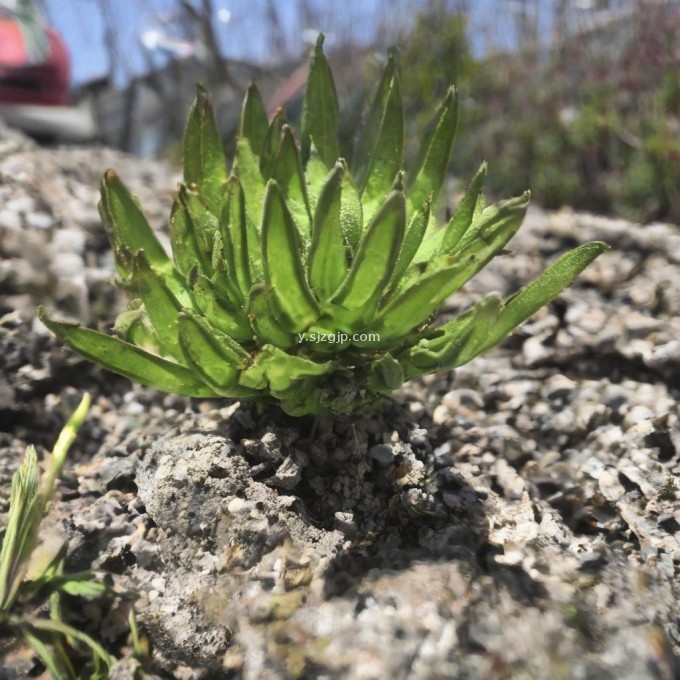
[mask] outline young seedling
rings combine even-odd
[[[66,455],[89,409],[90,397],[86,394],[59,436],[47,466],[47,471],[40,477],[36,452],[33,446],[28,446],[22,465],[13,476],[8,519],[0,552],[0,634],[24,637],[33,647],[55,680],[71,680],[82,677],[73,660],[73,648],[89,648],[92,656],[92,678],[105,678],[113,658],[92,637],[63,621],[62,594],[87,598],[97,597],[108,592],[108,587],[95,580],[91,572],[64,574],[65,545],[43,563],[38,559],[38,533],[57,479],[63,466]]]
[[[40,308],[39,318],[66,344],[98,364],[148,386],[186,396],[248,398],[278,401],[289,414],[349,413],[375,402],[409,379],[462,365],[493,346],[561,292],[608,245],[594,241],[569,252],[532,283],[507,299],[489,296],[443,325],[436,326],[435,310],[504,248],[523,222],[529,194],[487,206],[481,193],[487,165],[482,164],[448,224],[438,225],[435,216],[456,133],[457,93],[450,88],[422,145],[419,160],[407,175],[403,170],[404,120],[396,55],[391,53],[361,135],[351,170],[340,155],[337,136],[338,102],[321,35],[311,57],[299,140],[280,112],[269,122],[258,90],[252,85],[245,96],[230,174],[208,95],[200,85],[184,138],[184,177],[170,215],[171,259],[161,246],[134,198],[111,169],[103,176],[100,208],[114,251],[120,286],[132,296],[128,310],[117,319],[113,336],[55,319]]]

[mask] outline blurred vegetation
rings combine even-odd
[[[487,190],[493,199],[517,195],[529,187],[536,202],[550,209],[565,206],[644,221],[680,219],[680,0],[483,0],[375,0],[369,4],[343,0],[291,0],[285,3],[263,0],[230,4],[228,23],[219,23],[222,0],[167,0],[168,12],[161,17],[151,0],[140,0],[155,30],[195,49],[192,59],[176,59],[171,68],[188,68],[189,63],[202,70],[216,101],[222,88],[223,109],[235,120],[245,81],[237,76],[239,63],[229,56],[240,41],[267,43],[263,72],[286,78],[306,58],[311,33],[324,30],[343,109],[339,129],[341,151],[350,161],[360,115],[368,106],[381,72],[388,46],[396,43],[400,48],[407,137],[407,162],[413,158],[433,107],[442,99],[451,82],[459,88],[459,132],[452,165],[454,188],[462,190],[483,159],[489,160]],[[176,78],[167,65],[167,56],[157,50],[145,52],[151,71],[165,67],[167,88],[158,90],[164,117],[175,116],[175,138],[183,126],[185,107],[178,104]],[[94,0],[102,9],[113,78],[126,52],[113,0]],[[293,87],[283,104],[290,120],[298,124],[302,93]],[[233,137],[233,127],[223,125],[225,140]],[[43,0],[54,7],[62,0]],[[151,117],[151,125],[157,127],[158,116]]]
[[[576,209],[615,214],[642,221],[663,219],[680,222],[680,21],[678,5],[646,3],[597,27],[574,32],[563,25],[557,26],[552,48],[540,48],[534,40],[520,53],[499,53],[476,62],[471,55],[464,13],[451,13],[443,0],[430,0],[414,23],[414,29],[401,39],[403,90],[410,136],[423,129],[423,116],[434,100],[441,100],[449,83],[455,82],[460,94],[459,133],[454,154],[454,169],[462,187],[484,159],[490,162],[487,190],[497,196],[515,195],[530,187],[535,201],[549,209],[569,205]]]

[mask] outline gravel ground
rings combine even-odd
[[[4,524],[11,477],[28,442],[44,455],[84,389],[93,393],[94,405],[79,437],[49,517],[51,532],[69,543],[68,569],[94,568],[110,573],[118,589],[136,592],[133,608],[153,651],[145,661],[147,678],[218,678],[416,678],[658,678],[680,678],[680,437],[678,405],[680,366],[680,230],[672,225],[642,225],[584,214],[531,210],[507,257],[498,258],[443,310],[448,315],[491,291],[514,291],[573,245],[600,238],[613,246],[573,286],[499,347],[455,372],[407,383],[380,412],[332,422],[295,419],[245,403],[185,399],[134,386],[61,348],[34,317],[37,304],[105,329],[126,302],[111,286],[112,257],[96,211],[97,185],[103,169],[113,166],[139,197],[154,227],[164,230],[177,175],[163,163],[142,161],[105,149],[42,149],[6,129],[0,133],[0,520]],[[133,678],[126,598],[94,603],[75,614],[78,625],[97,636],[119,659],[111,678]],[[1,678],[39,677],[41,666],[20,644],[5,644]]]

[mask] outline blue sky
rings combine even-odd
[[[304,28],[321,28],[332,39],[333,27],[341,34],[351,34],[361,43],[370,43],[381,26],[389,34],[408,28],[413,10],[424,4],[424,0],[307,0],[306,4],[326,25],[306,26],[300,12],[301,2],[278,0],[212,0],[216,11],[229,21],[217,23],[223,53],[226,57],[262,62],[271,57],[269,23],[267,19],[267,7],[274,5],[282,27],[282,39],[289,52],[301,54],[304,46],[301,36]],[[120,40],[121,49],[117,62],[116,72],[119,85],[127,76],[147,70],[148,66],[139,36],[146,31],[164,31],[163,22],[177,6],[175,0],[42,0],[49,20],[65,39],[71,51],[73,80],[74,85],[105,74],[108,67],[107,51],[105,47],[102,7],[106,8]],[[474,50],[481,53],[488,41],[505,46],[512,43],[512,13],[516,0],[474,0],[469,3],[471,14],[470,31]],[[551,4],[537,0],[535,5],[546,7]]]

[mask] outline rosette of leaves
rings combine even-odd
[[[207,92],[199,86],[184,138],[184,182],[179,188],[170,217],[171,258],[162,247],[135,200],[111,169],[103,177],[100,210],[114,249],[120,287],[133,297],[128,310],[117,319],[113,336],[54,319],[41,309],[40,318],[62,341],[102,366],[149,386],[187,396],[277,400],[289,414],[348,413],[382,397],[413,377],[462,365],[493,346],[570,284],[578,273],[608,247],[596,241],[570,251],[532,283],[506,300],[491,295],[441,326],[434,323],[436,309],[501,251],[519,228],[528,205],[528,194],[486,207],[482,192],[486,164],[478,170],[449,222],[439,226],[435,217],[456,134],[457,94],[450,87],[423,142],[418,163],[407,173],[403,170],[404,120],[396,55],[391,53],[358,143],[351,171],[337,149],[338,102],[321,35],[311,56],[299,139],[280,111],[269,121],[259,91],[251,84],[243,104],[233,164],[229,172]]]

